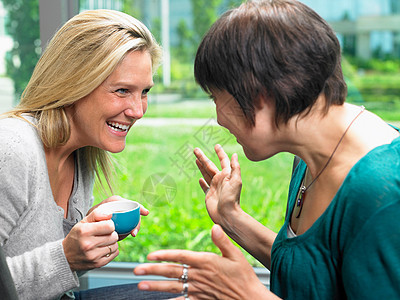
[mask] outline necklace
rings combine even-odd
[[[298,193],[298,197],[296,202],[296,206],[301,208],[300,209],[296,217],[297,218],[299,218],[302,211],[303,205],[305,198],[305,193],[320,176],[324,171],[325,170],[332,159],[335,153],[351,126],[362,113],[364,112],[365,108],[364,106],[361,106],[361,110],[356,116],[350,123],[344,132],[334,149],[328,160],[324,166],[318,174],[311,182],[308,186],[305,186],[305,179],[308,168],[307,169],[304,176]]]

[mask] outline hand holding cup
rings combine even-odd
[[[120,235],[124,235],[129,234],[132,230],[138,226],[140,219],[140,204],[134,201],[128,200],[123,199],[123,200],[108,202],[100,205],[99,209],[106,213],[113,214],[111,219],[114,223],[115,227],[115,231]]]

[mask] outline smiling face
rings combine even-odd
[[[232,95],[225,91],[214,91],[212,93],[212,97],[216,105],[217,120],[218,124],[227,129],[236,137],[237,141],[243,148],[244,153],[249,160],[258,161],[266,159],[274,155],[278,152],[277,147],[279,143],[279,131],[274,122],[274,111],[273,104],[264,102],[255,107],[255,125],[251,127],[251,123],[246,118],[241,108]]]
[[[125,147],[126,137],[133,124],[143,116],[147,109],[147,93],[154,84],[152,77],[152,62],[150,54],[146,51],[130,51],[107,79],[87,96],[79,100],[66,110],[71,122],[71,136],[69,142],[78,148],[86,146],[93,146],[114,153],[121,152]]]

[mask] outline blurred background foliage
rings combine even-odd
[[[161,69],[159,69],[156,78],[157,83],[151,93],[155,94],[170,93],[179,95],[179,99],[203,99],[207,97],[196,84],[193,77],[193,63],[197,47],[206,31],[222,12],[241,3],[241,0],[209,0],[205,6],[203,0],[191,0],[192,24],[188,24],[186,20],[180,19],[176,30],[178,38],[178,43],[171,47],[171,84],[163,87]],[[400,59],[383,53],[381,48],[374,49],[372,58],[367,60],[354,56],[355,51],[351,44],[346,43],[343,49],[343,63],[344,73],[349,84],[349,94],[348,101],[357,103],[367,102],[367,108],[374,110],[380,109],[384,111],[391,110],[400,102]],[[29,79],[40,55],[41,49],[39,34],[39,21],[38,0],[1,0],[8,13],[6,28],[8,34],[12,36],[14,43],[12,50],[6,55],[7,76],[14,80],[15,93],[17,102]],[[129,0],[123,0],[123,10],[140,19],[143,15],[141,1]],[[161,18],[155,18],[150,21],[150,28],[157,39],[161,41]],[[397,118],[397,115],[388,115],[390,119]]]
[[[6,74],[14,81],[15,99],[16,103],[28,82],[41,53],[40,46],[39,13],[39,9],[38,0],[1,0],[5,9],[8,11],[8,17],[5,25],[7,33],[12,37],[14,42],[11,51],[6,54]]]

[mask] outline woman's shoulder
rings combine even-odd
[[[400,138],[396,138],[392,143],[380,146],[372,150],[357,162],[350,171],[342,185],[339,194],[340,198],[345,199],[344,204],[347,210],[354,209],[359,212],[363,211],[364,216],[372,214],[381,207],[400,201]]]
[[[393,180],[400,178],[400,137],[393,140],[390,144],[386,144],[376,147],[359,160],[351,170],[349,173],[348,180],[353,185],[357,187],[368,185],[369,186],[379,186],[383,183],[387,183]]]
[[[335,232],[340,232],[338,238],[343,249],[353,247],[359,243],[363,243],[357,238],[358,243],[354,243],[357,237],[369,238],[375,234],[373,228],[379,221],[389,234],[391,226],[397,223],[397,217],[389,212],[400,205],[400,138],[397,138],[390,144],[380,146],[372,150],[355,164],[347,176],[336,196],[335,209],[331,210],[333,223],[332,227],[336,228]],[[384,224],[380,221],[384,219]]]
[[[42,146],[40,138],[36,129],[34,125],[35,119],[31,117],[26,117],[24,118],[10,118],[0,119],[0,139],[2,142],[0,148],[4,151],[22,152],[28,154],[34,152],[37,148]]]

